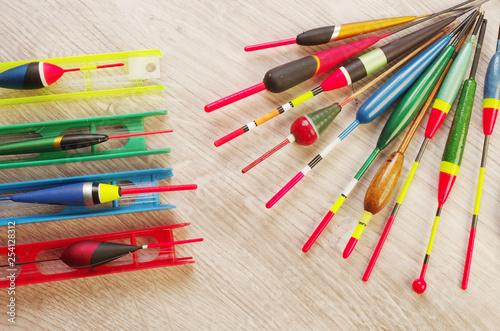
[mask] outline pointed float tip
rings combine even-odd
[[[295,44],[296,42],[296,38],[292,38],[288,39],[269,42],[258,44],[246,46],[244,48],[245,52],[250,52],[260,50],[277,47],[286,45]]]
[[[350,256],[356,245],[358,241],[358,239],[351,237],[343,252],[343,258],[346,259]]]
[[[425,279],[421,278],[417,278],[412,284],[412,286],[415,292],[419,294],[421,294],[425,292],[427,285]]]
[[[218,147],[232,140],[246,132],[241,128],[240,128],[219,139],[214,142],[214,146],[217,147]]]
[[[206,113],[207,112],[211,112],[217,109],[217,107],[212,104],[214,103],[209,104],[205,105],[204,109]]]

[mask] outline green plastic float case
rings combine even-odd
[[[146,117],[157,115],[167,115],[167,110],[156,111],[130,114],[57,121],[21,124],[16,125],[0,126],[0,145],[9,139],[13,139],[25,135],[29,140],[30,136],[35,138],[54,137],[61,135],[64,131],[69,129],[88,130],[88,133],[100,133],[98,127],[103,126],[107,127],[114,126],[123,127],[122,130],[130,133],[141,132],[145,132],[144,121]],[[170,148],[151,150],[147,149],[145,136],[137,136],[133,137],[129,137],[124,146],[114,149],[99,149],[99,145],[89,146],[89,151],[73,153],[65,151],[48,152],[40,153],[28,158],[0,159],[0,169],[18,167],[39,166],[63,163],[89,161],[147,155],[163,153],[170,153]]]

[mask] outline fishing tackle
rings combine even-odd
[[[306,46],[325,44],[333,41],[340,40],[375,31],[383,29],[425,17],[431,15],[424,15],[420,16],[409,16],[365,21],[361,22],[344,24],[336,26],[334,25],[317,28],[305,31],[293,38],[253,45],[246,46],[244,50],[248,52],[286,45],[295,44]],[[447,9],[446,12],[460,7],[473,1],[466,1]]]
[[[170,152],[170,148],[154,149],[148,149],[145,137],[141,134],[137,134],[145,131],[145,122],[148,117],[166,115],[167,110],[147,112],[77,119],[0,126],[0,141],[5,142],[0,147],[0,151],[12,148],[16,151],[39,153],[39,155],[26,155],[21,158],[9,157],[3,157],[0,161],[0,169],[18,167],[39,166],[73,162],[93,161],[98,160],[149,155]],[[54,137],[66,135],[67,131],[77,131],[88,132],[94,139],[100,127],[120,127],[131,134],[122,146],[111,146],[107,149],[103,149],[94,144],[87,150],[78,151],[78,153],[69,153],[62,150],[57,151]],[[38,148],[31,147],[36,143],[39,147],[43,147],[49,151],[45,152]],[[33,140],[19,142],[20,138],[27,139],[37,137]]]
[[[380,152],[388,146],[404,129],[409,123],[423,104],[439,74],[444,68],[452,52],[448,46],[434,61],[412,86],[399,103],[389,118],[378,139],[376,147],[357,173],[324,217],[313,233],[304,245],[302,250],[306,252],[311,248],[328,224],[343,204],[352,190],[353,190],[368,168],[373,162]],[[369,218],[363,222],[359,222],[343,253],[343,257],[346,258],[350,255],[353,249],[369,220]]]
[[[34,139],[0,145],[0,155],[26,154],[35,153],[52,152],[73,150],[93,146],[114,139],[124,139],[132,137],[174,132],[171,130],[163,130],[165,131],[146,132],[142,132],[109,136],[105,134],[67,134],[54,137],[50,137]]]
[[[496,52],[490,60],[486,74],[485,81],[483,104],[483,125],[484,141],[477,190],[470,233],[462,282],[462,289],[467,289],[471,264],[477,225],[480,204],[486,165],[489,142],[489,138],[493,132],[497,116],[500,106],[500,28],[498,38]]]
[[[7,88],[0,88],[0,105],[9,105],[34,102],[41,102],[82,98],[152,92],[159,92],[165,90],[160,81],[161,75],[160,64],[161,52],[157,50],[144,50],[102,54],[43,59],[35,59],[27,61],[17,61],[0,63],[0,85]],[[80,75],[63,74],[71,69],[63,68],[74,68],[73,71],[83,70]],[[103,68],[111,68],[99,73],[90,69],[100,69]],[[58,84],[53,83],[63,75]],[[120,67],[112,70],[112,66]],[[43,88],[46,84],[49,88]]]
[[[25,262],[2,265],[0,267],[14,267],[18,265],[55,261],[59,260],[71,268],[80,269],[92,269],[115,260],[121,257],[135,252],[141,249],[159,248],[176,245],[203,241],[203,238],[160,243],[139,246],[87,239],[75,242],[65,248],[59,258],[47,259]]]
[[[395,188],[395,185],[399,179],[403,164],[406,150],[422,120],[438,91],[466,37],[465,32],[464,34],[454,49],[453,53],[447,64],[433,88],[422,108],[419,114],[408,131],[397,151],[392,153],[380,168],[370,184],[365,197],[365,201],[371,196],[380,197],[376,204],[381,210],[386,205]],[[391,228],[400,205],[405,197],[409,183],[407,179],[399,196],[386,225],[363,276],[363,282],[368,280]],[[408,178],[412,177],[413,171],[417,169],[413,166]],[[375,180],[378,176],[379,180]]]
[[[427,286],[425,279],[426,272],[429,262],[434,240],[442,209],[451,191],[459,171],[465,147],[468,130],[473,106],[476,87],[476,83],[474,79],[481,52],[481,46],[483,41],[486,28],[486,20],[483,19],[484,14],[481,14],[476,25],[475,29],[471,38],[473,40],[480,26],[481,28],[479,35],[475,54],[469,79],[465,81],[457,108],[450,131],[443,155],[440,169],[438,193],[438,206],[421,272],[420,277],[415,280],[412,285],[414,291],[420,294],[426,290]]]
[[[331,68],[374,44],[380,40],[398,32],[422,22],[453,10],[475,0],[469,0],[460,4],[420,19],[416,22],[413,22],[393,31],[377,36],[367,38],[320,52],[276,67],[268,71],[264,76],[263,82],[255,85],[211,103],[205,106],[205,111],[210,112],[264,90],[267,90],[274,93],[282,92],[319,74]],[[412,47],[406,48],[406,50],[410,49],[419,44],[417,41]],[[465,8],[462,10],[467,10],[470,8]],[[434,31],[436,33],[439,29]]]
[[[175,249],[176,245],[202,241],[202,238],[177,241],[174,241],[174,230],[189,225],[189,223],[171,225],[112,233],[28,244],[17,244],[15,248],[15,258],[8,254],[12,251],[12,246],[0,247],[0,255],[7,264],[1,266],[3,271],[0,281],[0,287],[5,288],[11,286],[11,279],[7,276],[14,272],[16,276],[15,281],[15,286],[101,275],[122,272],[194,263],[193,257],[178,257]],[[158,247],[147,254],[140,251],[152,247]],[[138,246],[139,242],[144,244]]]
[[[356,118],[343,132],[322,151],[304,168],[293,178],[273,197],[267,202],[266,207],[270,208],[278,201],[295,185],[304,177],[342,141],[346,137],[360,124],[365,124],[371,122],[376,118],[385,110],[417,80],[420,75],[449,42],[452,36],[448,35],[439,40],[423,52],[395,74],[364,102],[359,108],[356,114]],[[427,42],[431,44],[445,32],[442,32]]]
[[[349,256],[357,243],[363,231],[370,221],[374,214],[378,213],[388,202],[394,190],[399,178],[402,168],[404,156],[401,151],[392,154],[379,170],[368,187],[365,197],[364,204],[364,211],[353,234],[344,251],[344,258]],[[409,108],[408,114],[414,114],[427,99],[442,73],[455,52],[454,52],[456,44],[463,38],[459,34],[454,42],[445,49],[436,60],[412,87],[400,104],[408,103],[405,107]],[[420,119],[421,120],[434,96],[432,96],[427,105],[421,110]],[[472,24],[476,16],[472,14],[468,23]],[[461,32],[463,35],[468,30],[467,26]],[[406,150],[409,140],[402,148]],[[410,131],[415,132],[416,128]]]
[[[472,33],[467,43],[463,46],[458,54],[452,55],[452,63],[440,87],[426,126],[425,137],[400,194],[389,218],[383,233],[376,248],[363,277],[363,280],[367,280],[376,261],[390,229],[396,218],[405,196],[412,181],[423,156],[428,143],[433,137],[443,122],[444,117],[438,122],[439,116],[434,115],[442,111],[436,108],[436,101],[439,104],[438,100],[448,100],[448,103],[452,104],[456,97],[460,88],[460,82],[462,82],[469,64],[473,49],[473,43],[477,30]],[[470,16],[467,25],[466,30],[474,23],[475,16]]]
[[[215,141],[214,145],[218,147],[248,132],[271,119],[280,115],[302,103],[325,91],[331,91],[351,84],[365,77],[379,69],[416,46],[426,41],[456,19],[459,16],[452,16],[400,38],[355,59],[344,66],[338,69],[322,82],[319,86],[279,107],[267,114]]]
[[[46,62],[41,61],[37,62],[32,62],[21,65],[0,73],[0,87],[11,89],[39,89],[51,85],[61,78],[64,73],[76,71],[95,69],[99,69],[124,66],[124,63],[120,63],[103,65],[82,67],[78,68],[64,69],[56,65]]]
[[[264,154],[242,170],[245,173],[269,157],[274,153],[285,146],[289,143],[297,142],[300,145],[307,146],[315,143],[326,129],[341,111],[345,105],[354,100],[360,95],[390,74],[422,50],[425,46],[421,46],[406,56],[386,71],[377,77],[357,91],[339,103],[334,103],[331,105],[298,118],[293,122],[290,130],[291,134],[282,142]]]
[[[160,192],[174,191],[193,190],[197,189],[197,185],[193,184],[185,185],[161,186],[149,187],[121,188],[121,186],[102,183],[88,182],[83,182],[60,186],[29,192],[21,193],[8,197],[0,197],[0,201],[9,201],[27,203],[64,205],[71,206],[88,206],[100,204],[116,200],[125,195]]]
[[[133,195],[129,198],[115,200],[107,204],[101,205],[97,208],[83,206],[41,205],[25,203],[0,202],[0,226],[8,225],[12,221],[19,224],[88,217],[110,215],[176,208],[174,204],[163,204],[158,193]],[[51,179],[12,183],[0,184],[0,197],[7,197],[22,192],[42,190],[83,182],[107,183],[114,185],[125,183],[131,183],[138,187],[151,186],[158,186],[159,181],[173,176],[172,170],[168,168],[158,168],[123,172]]]
[[[366,21],[344,24],[336,26],[334,25],[312,29],[301,33],[294,38],[246,46],[244,50],[248,52],[293,44],[305,46],[319,45],[360,35],[380,30],[428,16],[430,15],[423,15],[421,16],[407,16]]]

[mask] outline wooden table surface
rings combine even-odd
[[[314,1],[93,1],[2,1],[1,62],[160,48],[163,54],[161,62],[163,93],[8,106],[0,108],[0,125],[131,113],[167,109],[170,113],[163,119],[146,121],[146,130],[175,129],[172,134],[148,138],[149,149],[172,147],[171,154],[26,168],[0,170],[0,183],[165,167],[173,168],[174,176],[164,184],[198,183],[198,191],[160,194],[162,201],[177,205],[173,210],[28,224],[16,226],[17,244],[52,240],[186,222],[192,225],[177,233],[178,239],[204,237],[205,242],[178,247],[181,255],[195,257],[195,264],[24,286],[16,288],[16,326],[20,329],[84,330],[99,329],[228,330],[438,329],[497,329],[500,319],[495,309],[500,305],[499,218],[500,136],[492,135],[469,287],[465,292],[460,288],[473,209],[482,145],[482,90],[487,65],[495,50],[499,23],[500,1],[493,0],[482,6],[489,21],[477,75],[478,89],[466,149],[457,182],[443,210],[427,275],[428,289],[423,295],[415,294],[410,285],[419,275],[435,213],[439,164],[453,116],[448,116],[427,151],[371,277],[365,284],[361,278],[397,197],[370,222],[351,257],[344,259],[341,254],[361,215],[366,188],[384,159],[398,146],[402,136],[383,151],[307,255],[300,248],[372,150],[388,114],[370,124],[361,126],[272,209],[266,209],[265,203],[354,119],[354,112],[373,90],[363,95],[340,114],[319,143],[311,147],[289,146],[247,174],[240,173],[243,167],[283,139],[295,117],[343,99],[353,91],[350,87],[324,94],[218,149],[212,142],[323,82],[324,74],[278,95],[266,91],[209,114],[202,109],[207,103],[260,82],[268,69],[330,46],[301,47],[294,45],[251,53],[242,51],[245,45],[292,37],[305,30],[320,26],[396,16],[425,14],[457,4],[458,0],[429,1],[364,0]],[[424,129],[420,127],[407,152],[399,192],[422,141]],[[9,296],[4,288],[0,292],[0,327],[12,327],[5,314]],[[7,229],[0,228],[0,244],[7,245]],[[367,78],[353,87],[357,89],[372,78]]]

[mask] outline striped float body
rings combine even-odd
[[[321,87],[317,87],[309,92],[279,107],[273,111],[249,123],[241,128],[242,132],[247,132],[251,130],[272,118],[277,116],[291,109],[297,105],[315,96],[323,91]]]

